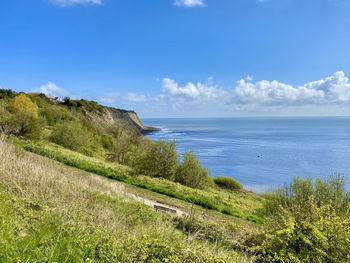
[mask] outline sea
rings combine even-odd
[[[158,127],[162,130],[146,135],[153,140],[175,140],[180,158],[185,151],[193,151],[200,161],[201,165],[209,169],[210,175],[214,177],[221,175],[232,177],[241,182],[246,189],[259,193],[270,191],[279,186],[284,186],[291,182],[295,175],[302,176],[321,177],[325,178],[330,175],[341,174],[346,177],[346,188],[350,190],[350,117],[308,118],[177,118],[143,119],[144,125]]]

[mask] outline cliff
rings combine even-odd
[[[121,121],[125,123],[131,128],[143,134],[146,134],[154,131],[158,131],[160,129],[153,127],[149,127],[145,126],[139,118],[136,112],[113,108],[111,107],[104,107],[105,109],[105,120],[112,124],[113,123],[117,121]]]

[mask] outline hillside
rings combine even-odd
[[[214,179],[193,153],[187,152],[179,159],[175,142],[160,140],[156,142],[142,135],[154,129],[143,126],[136,113],[102,106],[93,101],[65,99],[61,101],[50,98],[43,94],[32,94],[16,93],[9,90],[0,90],[0,145],[0,262],[316,262],[350,262],[350,240],[346,237],[350,235],[350,194],[345,189],[345,178],[338,174],[325,179],[296,177],[290,185],[262,196],[245,190],[240,183],[233,178],[221,176]]]
[[[60,165],[49,159],[21,151],[0,139],[0,258],[0,262],[186,262],[249,262],[249,257],[226,248],[225,244],[220,241],[225,229],[215,224],[207,227],[201,238],[193,236],[189,238],[178,224],[185,221],[180,217],[173,217],[167,214],[158,213],[148,206],[134,200],[130,195],[136,191],[128,185]],[[218,226],[217,231],[211,228]]]
[[[84,117],[92,122],[99,123],[107,127],[118,126],[123,126],[137,133],[147,134],[146,133],[158,130],[157,128],[144,126],[143,124],[135,112],[126,110],[103,106],[93,101],[88,101],[83,99],[79,100],[72,100],[67,97],[63,100],[56,97],[46,96],[45,94],[31,93],[26,95],[29,97],[38,105],[40,113],[44,116],[48,124],[51,125],[55,122],[69,118],[77,117],[83,120]],[[0,102],[4,104],[19,94],[10,90],[0,90]],[[75,114],[71,114],[73,110],[79,111]],[[78,116],[80,112],[83,116]]]

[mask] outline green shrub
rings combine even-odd
[[[4,102],[2,101],[0,101],[0,133],[7,134],[9,133],[9,129],[7,121],[10,117],[10,114],[6,108],[7,108]]]
[[[53,115],[48,104],[45,102],[45,98],[47,101],[47,97],[43,94],[36,95],[34,94],[28,94],[28,95],[33,102],[39,107],[39,111],[40,115],[44,118],[49,125],[52,126],[55,124],[55,120]]]
[[[21,93],[10,101],[8,105],[8,110],[12,113],[25,113],[29,115],[30,114],[37,118],[38,114],[38,106],[34,103],[33,103],[29,97],[22,93]]]
[[[55,122],[54,116],[53,115],[48,107],[43,108],[41,111],[40,111],[42,115],[46,120],[47,122],[50,126],[54,126]]]
[[[115,142],[114,138],[111,135],[107,134],[102,134],[100,138],[102,146],[106,149],[108,150],[112,150]]]
[[[197,238],[202,240],[206,240],[212,242],[222,242],[224,239],[225,234],[222,228],[223,227],[218,224],[209,222],[210,221],[201,220],[197,218],[192,218],[189,216],[183,216],[179,217],[174,217],[173,219],[173,223],[175,227],[181,230],[185,233],[188,234],[192,234]]]
[[[349,194],[345,194],[345,188],[344,177],[340,176],[332,176],[326,180],[295,177],[294,181],[287,187],[278,189],[273,193],[266,196],[265,206],[265,212],[269,217],[264,235],[259,244],[255,243],[248,249],[258,256],[256,262],[349,262],[350,260],[350,219],[350,205]]]
[[[38,115],[38,108],[36,104],[32,102],[30,98],[24,94],[19,94],[10,101],[7,106],[8,112],[5,108],[5,104],[3,102],[0,108],[0,132],[7,134],[13,134],[17,136],[22,136],[31,139],[38,139],[41,137],[43,124]]]
[[[18,136],[22,136],[31,139],[40,139],[42,132],[42,123],[40,123],[40,119],[30,113],[24,112],[18,112],[13,114],[6,114],[0,122],[0,127],[3,133],[8,134],[12,134]]]
[[[283,188],[279,188],[273,193],[264,195],[267,201],[264,204],[264,210],[267,215],[274,215],[281,206],[283,209],[292,210],[295,203],[302,204],[308,201],[312,197],[315,204],[319,207],[322,205],[331,204],[334,206],[337,211],[341,212],[346,211],[350,202],[350,193],[346,193],[345,188],[345,178],[341,175],[333,175],[325,179],[317,178],[313,180],[309,177],[307,178],[295,177],[293,182],[288,186]]]
[[[82,151],[85,153],[89,153],[88,155],[94,151],[92,150],[98,150],[99,144],[94,135],[94,134],[79,122],[71,121],[60,121],[55,127],[55,129],[52,134],[50,140],[69,149],[78,151]]]
[[[215,184],[222,188],[228,189],[231,190],[239,190],[243,189],[243,187],[240,182],[239,182],[235,179],[231,177],[217,176],[219,177],[214,178],[214,180]]]
[[[0,100],[3,100],[8,101],[14,98],[17,94],[17,93],[9,89],[5,90],[6,89],[0,89]]]
[[[172,180],[175,174],[176,169],[178,161],[178,156],[176,150],[176,146],[175,142],[167,142],[160,140],[155,143],[151,141],[145,140],[142,144],[137,147],[133,147],[131,154],[134,156],[129,156],[129,163],[134,169],[136,174],[142,174],[147,175],[153,177],[159,177],[168,179]]]
[[[198,158],[191,152],[185,152],[183,157],[183,161],[178,167],[176,173],[175,181],[187,186],[194,188],[198,188],[202,189],[209,185],[211,181],[208,170],[202,167],[199,162]]]

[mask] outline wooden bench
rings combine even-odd
[[[174,209],[173,209],[166,207],[162,206],[154,205],[154,207],[157,212],[160,211],[158,212],[171,213],[175,213],[176,215],[177,211]]]

